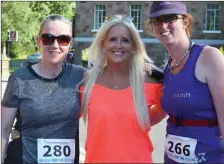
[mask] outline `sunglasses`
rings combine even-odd
[[[45,34],[41,34],[40,38],[44,45],[52,45],[54,43],[55,39],[56,39],[59,45],[62,46],[68,46],[71,40],[71,37],[68,35],[63,35],[55,36],[51,34],[43,33]]]
[[[159,25],[163,23],[163,22],[166,23],[171,23],[175,22],[179,19],[183,19],[186,17],[184,16],[177,15],[171,14],[169,15],[164,15],[159,17],[151,18],[150,19],[149,23],[152,25]]]
[[[105,17],[105,21],[110,21],[114,19],[118,19],[123,20],[129,23],[133,23],[133,18],[130,16],[121,16],[117,15],[119,16],[114,15],[112,16],[107,16]]]

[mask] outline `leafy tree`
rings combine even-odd
[[[60,14],[72,20],[74,13],[72,6],[74,2],[47,2],[36,1],[18,2],[9,2],[3,1],[5,2],[1,2],[2,12],[2,22],[1,41],[2,47],[5,47],[7,42],[10,48],[10,57],[25,57],[31,53],[35,52],[37,46],[36,45],[35,37],[38,35],[40,23],[44,17],[50,14]],[[10,30],[17,30],[19,35],[17,42],[13,42],[9,43],[6,41],[8,40],[7,31]]]
[[[19,38],[18,42],[10,42],[12,43],[7,42],[8,46],[10,46],[11,52],[11,56],[16,58],[16,54],[25,55],[26,52],[30,52],[31,49],[32,51],[32,47],[29,43],[35,33],[35,27],[37,26],[37,22],[33,19],[34,15],[29,6],[29,2],[2,2],[2,39],[1,37],[2,43],[6,43],[7,39],[8,41],[7,31],[10,30],[14,31],[17,30],[19,34]]]
[[[222,46],[221,46],[219,50],[220,50],[224,57],[224,50]]]

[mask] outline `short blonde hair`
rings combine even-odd
[[[44,26],[47,22],[54,21],[58,20],[63,22],[67,24],[68,24],[68,25],[71,30],[72,33],[72,22],[68,19],[61,15],[57,14],[51,14],[53,15],[49,15],[43,19],[40,25],[39,35],[40,34],[42,33],[42,30]]]
[[[144,94],[144,75],[143,71],[144,67],[144,62],[146,61],[152,64],[151,60],[146,53],[144,45],[135,26],[126,16],[120,15],[116,15],[106,19],[100,28],[94,40],[91,45],[89,50],[88,63],[89,68],[91,68],[88,73],[84,80],[85,88],[83,94],[81,109],[83,116],[84,122],[86,122],[87,115],[88,111],[88,103],[92,88],[98,77],[103,71],[106,64],[106,57],[103,51],[102,43],[105,39],[110,28],[114,26],[119,24],[123,25],[129,29],[130,31],[134,47],[134,53],[135,54],[131,55],[129,67],[129,72],[130,74],[129,79],[132,90],[138,123],[143,130],[150,128],[149,113]]]

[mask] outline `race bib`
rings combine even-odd
[[[75,139],[44,139],[40,138],[42,139],[37,139],[37,147],[38,163],[74,163],[75,155]]]
[[[197,160],[195,154],[195,150],[197,142],[197,140],[195,139],[184,137],[177,136],[168,134],[165,143],[165,149],[166,153],[170,159],[179,163],[197,163]]]

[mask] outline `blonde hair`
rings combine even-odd
[[[68,19],[61,15],[57,14],[51,14],[53,15],[48,15],[47,17],[43,19],[40,25],[39,35],[40,34],[42,33],[42,30],[44,26],[47,22],[54,21],[58,20],[63,22],[67,24],[68,24],[69,27],[72,33],[72,22]]]
[[[126,27],[130,30],[131,35],[133,42],[135,52],[130,59],[129,70],[130,75],[129,79],[132,90],[134,103],[136,111],[137,119],[140,126],[143,130],[150,128],[150,124],[148,108],[146,102],[144,94],[144,75],[143,71],[144,67],[144,62],[146,61],[152,63],[151,59],[147,55],[142,41],[135,26],[132,21],[128,21],[127,17],[121,15],[117,15],[112,18],[105,21],[100,28],[96,36],[89,49],[88,64],[89,68],[91,68],[88,73],[84,79],[85,88],[83,93],[83,97],[82,101],[81,110],[85,124],[87,120],[88,110],[88,104],[91,92],[94,85],[99,75],[103,72],[106,65],[106,59],[105,55],[103,51],[102,43],[111,27],[112,27],[118,24],[124,25]]]
[[[188,13],[187,14],[183,14],[184,18],[184,22],[186,26],[186,29],[185,29],[187,37],[190,39],[191,36],[192,26],[194,20],[192,15]],[[150,19],[148,19],[148,20],[144,22],[144,28],[145,32],[146,32],[153,36],[153,28],[151,24],[150,23]]]

